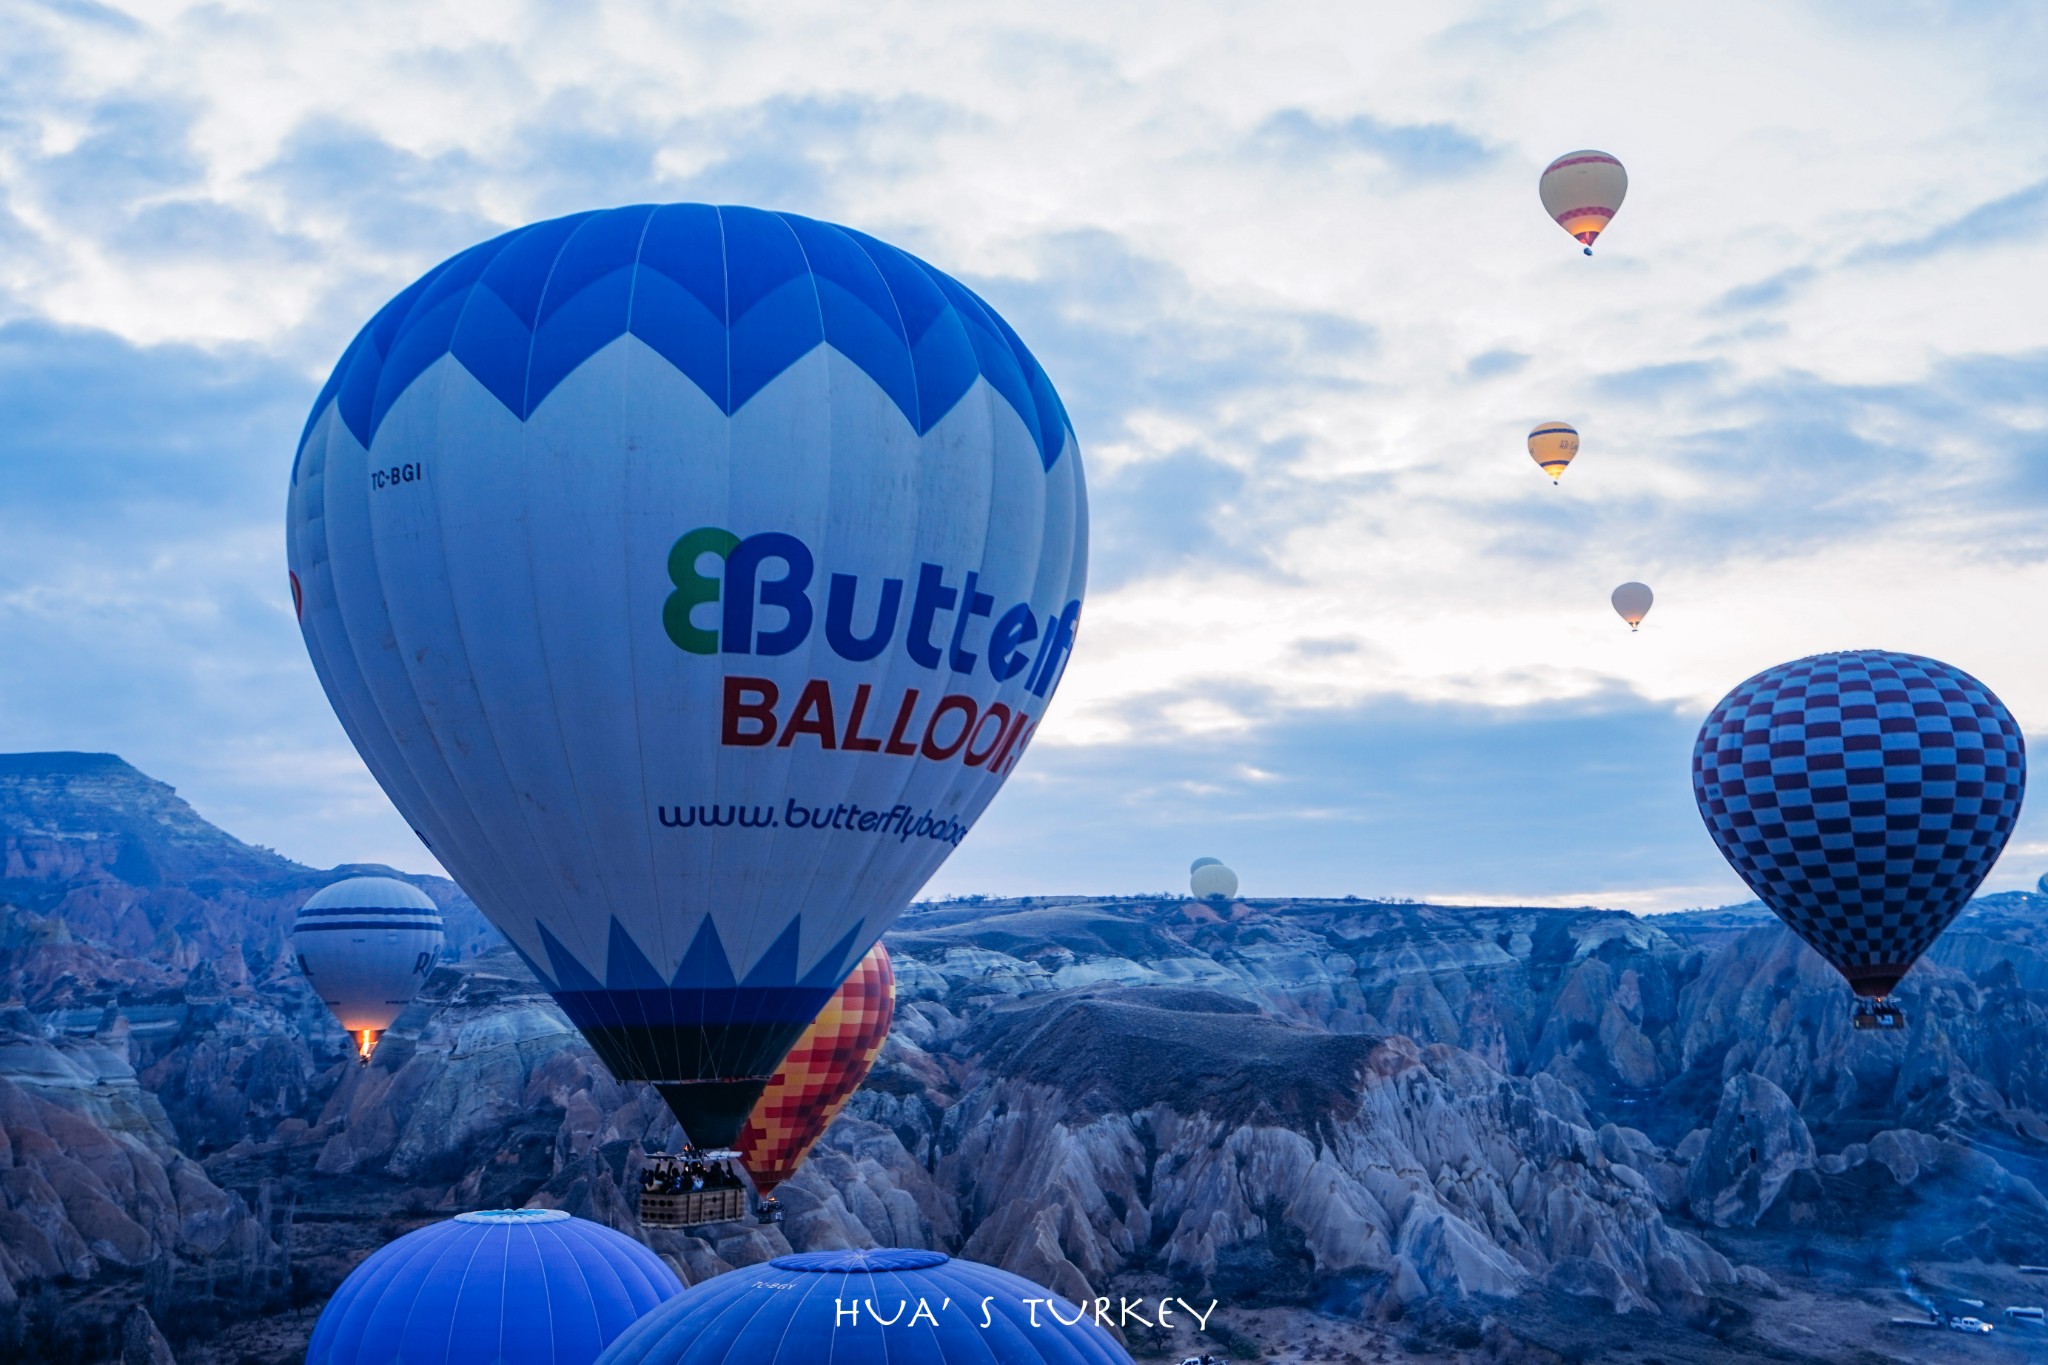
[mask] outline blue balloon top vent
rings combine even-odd
[[[827,1251],[797,1254],[776,1258],[770,1264],[781,1269],[815,1273],[880,1273],[926,1269],[946,1263],[950,1257],[936,1251],[901,1248],[876,1248]]]
[[[524,1224],[547,1223],[569,1220],[572,1216],[563,1210],[539,1208],[523,1208],[474,1211],[457,1214],[454,1221],[476,1224]]]

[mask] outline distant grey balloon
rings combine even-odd
[[[1611,598],[1612,605],[1619,615],[1630,625],[1632,632],[1638,627],[1650,609],[1654,599],[1652,591],[1647,585],[1632,581],[1623,584],[1614,589]]]
[[[317,892],[300,907],[292,928],[292,946],[301,969],[342,1027],[355,1037],[361,1058],[366,1064],[379,1036],[416,993],[434,967],[444,943],[443,920],[433,901],[409,884],[387,877],[359,877],[337,882]]]
[[[1218,898],[1229,899],[1236,895],[1239,884],[1237,874],[1215,858],[1198,861],[1191,874],[1191,890],[1196,897],[1206,899]]]

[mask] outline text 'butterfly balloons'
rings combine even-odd
[[[1713,708],[1699,732],[1693,755],[1694,793],[1709,833],[1735,870],[1770,909],[1844,976],[1859,996],[1883,999],[1965,905],[1998,858],[2018,818],[2025,786],[2024,742],[2017,723],[1991,690],[1963,671],[1927,657],[1862,649],[1812,656],[1765,670],[1738,686]]]
[[[910,898],[967,834],[1030,742],[1072,653],[1085,578],[1088,515],[1076,437],[1047,375],[1005,321],[958,281],[872,237],[791,214],[680,203],[583,213],[515,230],[450,259],[390,301],[351,343],[313,408],[291,473],[287,549],[304,639],[332,706],[386,794],[527,962],[616,1077],[654,1082],[699,1146],[727,1147],[784,1054]]]

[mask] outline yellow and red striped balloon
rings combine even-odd
[[[893,1015],[895,992],[892,966],[886,949],[878,941],[841,985],[792,1048],[752,1110],[735,1146],[759,1193],[764,1197],[793,1173],[867,1075],[886,1038]]]
[[[1552,161],[1539,178],[1539,192],[1545,211],[1592,254],[1592,243],[1607,226],[1620,207],[1627,190],[1627,175],[1620,161],[1608,153],[1589,149],[1571,152]]]

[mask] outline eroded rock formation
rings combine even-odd
[[[1900,993],[1910,1023],[1903,1035],[1856,1034],[1834,976],[1755,907],[1646,921],[1616,912],[1332,901],[1239,903],[1221,913],[1174,899],[984,901],[914,907],[891,934],[901,1001],[881,1062],[806,1166],[780,1190],[784,1222],[671,1233],[640,1227],[632,1194],[648,1155],[680,1145],[678,1128],[649,1089],[612,1080],[513,956],[477,931],[360,1067],[276,948],[293,904],[327,876],[235,843],[117,760],[55,764],[24,777],[18,760],[0,771],[7,869],[0,893],[0,1243],[0,1299],[138,1276],[134,1294],[171,1300],[198,1281],[227,1318],[316,1300],[369,1249],[412,1225],[463,1208],[528,1202],[570,1209],[642,1236],[691,1280],[797,1248],[935,1246],[1002,1265],[1076,1298],[1173,1289],[1243,1305],[1304,1305],[1359,1321],[1491,1321],[1488,1351],[1521,1352],[1501,1304],[1544,1305],[1727,1333],[1772,1286],[1788,1246],[1883,1244],[1888,1256],[2037,1260],[2048,1208],[2033,1179],[2048,1148],[2048,947],[2033,897],[1989,897],[1968,912]],[[158,1316],[182,1356],[192,1331]],[[224,1283],[259,1286],[231,1304]]]

